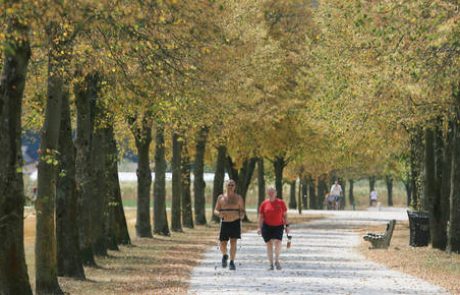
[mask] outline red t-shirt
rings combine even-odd
[[[287,210],[285,202],[281,199],[276,198],[272,203],[269,199],[264,200],[259,209],[259,213],[263,217],[264,221],[267,225],[274,226],[279,226],[284,224],[284,220],[283,218],[284,214]]]

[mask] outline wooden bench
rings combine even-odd
[[[386,249],[389,247],[393,232],[395,227],[396,221],[397,220],[391,220],[387,225],[385,233],[378,234],[376,233],[368,233],[362,238],[365,240],[370,242],[372,246],[371,248],[374,249]]]

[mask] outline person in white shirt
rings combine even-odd
[[[378,196],[377,191],[374,189],[373,189],[370,194],[370,204],[371,206],[375,206],[377,204]]]
[[[334,199],[336,204],[335,207],[337,209],[339,208],[340,196],[341,198],[342,192],[343,192],[340,184],[339,183],[337,179],[334,184],[331,187],[330,194],[329,194],[331,199]]]

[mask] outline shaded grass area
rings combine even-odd
[[[449,290],[453,294],[460,294],[460,254],[450,254],[430,247],[413,247],[409,246],[409,226],[407,222],[399,222],[396,226],[390,246],[388,250],[371,250],[368,248],[370,244],[364,241],[360,246],[360,251],[369,259],[387,266],[392,269],[413,275],[437,285],[441,286]],[[385,228],[383,227],[373,227],[362,231],[362,235],[368,232],[383,232]]]
[[[188,287],[188,281],[192,270],[200,261],[204,252],[210,247],[217,246],[217,241],[219,225],[214,223],[204,226],[197,226],[193,229],[184,229],[183,233],[172,233],[171,237],[156,236],[152,239],[143,239],[135,238],[135,228],[136,210],[128,207],[126,214],[128,225],[133,242],[133,246],[122,246],[119,251],[109,251],[109,257],[97,257],[98,267],[85,267],[87,280],[82,281],[68,278],[58,278],[62,288],[66,293],[77,294],[186,294]],[[34,251],[35,217],[30,209],[25,221],[25,238],[26,256],[32,287],[34,284]],[[243,224],[243,231],[253,230],[257,228],[257,216],[250,212],[249,217],[252,222]],[[306,222],[321,217],[295,216],[290,216],[290,223]]]

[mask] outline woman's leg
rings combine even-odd
[[[279,258],[281,250],[281,240],[276,239],[271,241],[274,241],[275,253],[275,262],[279,263]]]
[[[269,240],[271,241],[266,242],[267,250],[267,255],[270,265],[273,265],[273,243],[272,241],[274,240]]]

